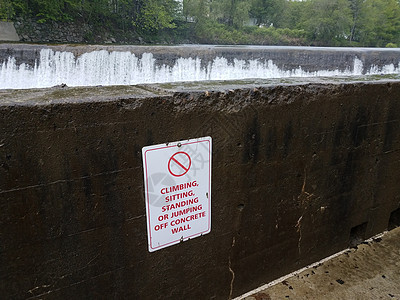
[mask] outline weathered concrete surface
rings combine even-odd
[[[0,168],[0,294],[7,299],[131,298],[136,299],[226,299],[238,296],[261,285],[346,248],[349,244],[382,232],[395,222],[400,204],[400,80],[385,81],[300,82],[263,84],[259,81],[245,85],[235,82],[219,86],[197,84],[98,88],[73,89],[61,87],[47,90],[1,91],[0,96]],[[148,145],[210,135],[213,139],[212,228],[211,234],[152,253],[147,252],[147,241],[141,148]]]
[[[397,67],[400,60],[400,49],[386,48],[370,48],[294,47],[262,46],[224,46],[202,45],[158,46],[123,46],[91,45],[45,45],[23,44],[0,44],[0,64],[11,56],[16,58],[17,65],[25,63],[33,67],[35,63],[39,63],[40,53],[40,49],[51,49],[54,51],[66,51],[78,56],[88,52],[103,50],[110,51],[127,51],[135,54],[136,56],[141,57],[143,53],[152,53],[157,64],[173,66],[179,58],[201,58],[203,66],[207,66],[208,63],[218,57],[224,57],[231,63],[236,59],[248,61],[257,59],[264,61],[272,60],[281,70],[291,70],[299,68],[300,65],[304,71],[311,72],[322,70],[336,70],[343,71],[347,69],[353,70],[354,61],[355,57],[362,61],[363,65],[363,72],[368,72],[373,65],[379,67],[392,64]]]
[[[273,286],[241,299],[250,300],[298,299],[359,300],[394,299],[400,299],[400,228],[397,228],[380,237],[359,245],[355,248],[351,248],[343,254],[293,276]]]
[[[19,41],[19,38],[14,26],[12,22],[8,22],[0,21],[0,41],[9,41],[7,42],[14,41]]]

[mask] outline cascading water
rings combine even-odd
[[[226,58],[218,56],[206,63],[202,62],[200,58],[177,58],[172,66],[157,62],[152,53],[143,53],[140,58],[131,52],[109,51],[104,50],[89,52],[76,57],[70,52],[62,52],[49,49],[41,49],[39,58],[33,68],[24,63],[17,65],[15,58],[10,57],[0,65],[0,89],[15,89],[51,87],[56,85],[65,84],[69,86],[123,85],[130,85],[146,83],[156,83],[186,81],[213,80],[232,80],[254,78],[275,78],[329,76],[340,76],[359,75],[363,74],[363,62],[355,56],[353,65],[342,71],[338,70],[322,70],[311,72],[303,70],[301,66],[290,70],[281,70],[272,60],[252,59],[248,60],[234,59],[230,63]],[[386,74],[399,73],[399,66],[391,64],[379,67],[372,66],[366,74]]]

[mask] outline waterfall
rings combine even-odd
[[[297,69],[282,70],[271,60],[254,59],[250,60],[235,59],[230,61],[223,57],[216,57],[207,63],[202,62],[200,58],[178,58],[172,66],[157,62],[152,53],[144,53],[139,57],[130,52],[109,51],[104,50],[89,52],[76,57],[70,52],[62,52],[49,49],[41,49],[40,56],[33,67],[23,63],[18,66],[14,57],[10,57],[0,65],[0,89],[10,89],[41,88],[50,87],[64,83],[70,86],[124,85],[186,81],[215,80],[231,80],[255,78],[261,78],[265,79],[272,78],[330,76],[340,76],[359,75],[363,74],[363,62],[355,56],[353,65],[348,67],[344,71],[336,70],[321,70],[313,72],[304,71],[300,65]],[[399,73],[399,67],[391,64],[378,67],[373,65],[367,74],[382,74]]]

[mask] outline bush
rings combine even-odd
[[[203,43],[220,44],[249,44],[272,45],[302,45],[306,44],[305,34],[306,36],[305,30],[287,29],[277,29],[273,27],[267,27],[247,26],[240,29],[235,29],[226,25],[213,21],[208,20],[201,23],[196,24],[196,36],[199,42]]]
[[[387,43],[385,47],[388,48],[398,48],[397,44],[393,43]]]

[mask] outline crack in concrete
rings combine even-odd
[[[300,256],[301,254],[301,243],[302,237],[301,222],[303,218],[303,215],[301,215],[297,222],[298,223],[294,226],[297,228],[297,232],[299,233],[298,248],[298,252]]]
[[[43,286],[38,286],[34,288],[33,288],[27,292],[29,293],[33,295],[34,295],[34,291],[44,288],[47,288],[52,286],[50,285],[41,285]]]
[[[110,175],[117,174],[123,172],[134,170],[136,168],[127,168],[125,169],[113,170],[111,171],[103,172],[75,178],[69,179],[62,179],[50,182],[33,185],[21,187],[17,187],[12,189],[6,190],[0,190],[0,195],[3,194],[15,192],[32,189],[44,187],[53,185],[62,184],[73,182],[81,180],[86,179],[97,177],[105,175]]]
[[[298,197],[297,198],[300,202],[301,207],[303,208],[303,212],[301,216],[299,218],[295,226],[296,229],[297,227],[297,231],[299,234],[298,247],[298,251],[299,255],[301,255],[301,251],[302,231],[302,225],[301,223],[304,217],[307,212],[307,207],[306,205],[309,201],[314,195],[313,193],[309,193],[305,190],[307,182],[307,171],[305,167],[304,172],[304,178],[302,188],[300,193]]]
[[[228,260],[228,266],[229,270],[232,275],[232,277],[230,285],[230,291],[228,299],[232,299],[233,292],[233,288],[235,277],[235,273],[233,269],[232,270],[231,255],[230,253]],[[236,240],[233,236],[231,248],[231,253],[232,251],[232,249],[235,245]]]
[[[302,205],[309,200],[311,200],[309,199],[315,195],[313,193],[309,193],[305,191],[306,184],[307,180],[307,172],[305,168],[304,171],[304,178],[302,187],[300,195],[298,197],[298,201],[299,199]],[[304,197],[301,196],[305,195],[305,199],[303,200]]]
[[[71,288],[71,287],[76,286],[89,281],[97,278],[103,276],[111,274],[119,271],[126,268],[126,266],[124,266],[93,276],[89,278],[84,279],[77,282],[74,282],[68,285],[52,290],[42,293],[38,295],[27,298],[26,299],[26,300],[35,299],[41,299],[40,297],[56,292]]]
[[[147,215],[144,214],[142,215],[136,216],[129,218],[125,220],[126,222],[139,219],[144,217]]]
[[[230,290],[229,297],[228,299],[232,299],[233,290],[233,286],[235,278],[235,273],[233,269],[231,267],[231,258],[229,255],[229,265],[228,263],[229,270],[232,275],[232,278],[230,286]]]

